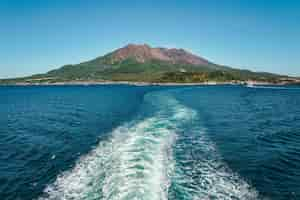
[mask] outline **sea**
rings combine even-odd
[[[253,200],[257,199],[300,200],[300,86],[261,86],[249,87],[233,85],[205,86],[143,86],[121,85],[93,85],[88,86],[0,86],[0,200],[174,200]]]

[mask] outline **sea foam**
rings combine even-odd
[[[256,192],[244,181],[237,175],[230,171],[222,161],[213,144],[200,129],[197,138],[193,138],[188,142],[194,142],[198,147],[200,151],[203,155],[199,155],[202,161],[188,165],[192,157],[184,155],[175,157],[174,153],[184,150],[184,144],[181,140],[187,138],[182,138],[181,134],[183,125],[194,120],[198,116],[195,111],[184,106],[169,94],[161,92],[154,92],[145,96],[145,104],[155,110],[149,116],[127,123],[115,129],[108,140],[100,142],[97,147],[86,155],[80,158],[74,168],[59,175],[55,182],[46,187],[43,195],[40,200],[47,199],[51,200],[88,199],[119,200],[155,200],[178,199],[255,199],[257,196]],[[175,196],[178,192],[181,196]]]

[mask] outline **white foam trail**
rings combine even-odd
[[[180,192],[186,199],[201,200],[217,199],[228,200],[236,199],[245,200],[250,200],[259,199],[258,194],[254,188],[253,188],[237,174],[233,173],[227,165],[223,161],[215,146],[206,135],[206,132],[204,128],[196,130],[200,133],[196,137],[192,137],[184,138],[185,142],[193,143],[187,148],[195,148],[195,151],[202,155],[196,155],[192,152],[189,154],[181,156],[180,163],[177,163],[176,170],[177,170],[172,180],[176,188],[180,188]],[[180,142],[179,141],[175,148],[179,150],[186,151]]]
[[[150,104],[162,106],[154,115],[141,121],[133,122],[122,126],[113,131],[111,139],[108,141],[102,142],[92,151],[87,155],[81,158],[73,169],[60,175],[54,183],[45,189],[45,195],[39,199],[48,199],[52,200],[61,199],[67,200],[72,199],[89,199],[132,200],[136,199],[139,200],[146,199],[153,200],[168,199],[168,191],[170,183],[169,176],[172,172],[173,161],[171,147],[176,137],[175,131],[177,125],[187,120],[192,116],[193,112],[182,106],[174,99],[167,97],[154,96],[146,97]]]
[[[144,119],[126,124],[114,130],[109,140],[100,142],[97,147],[85,156],[81,157],[73,169],[58,176],[55,182],[46,188],[43,196],[38,199],[43,200],[70,200],[89,199],[118,200],[156,200],[179,199],[255,199],[257,196],[255,191],[251,189],[249,185],[238,176],[230,171],[221,160],[213,144],[201,132],[200,137],[188,142],[194,142],[195,147],[200,148],[202,162],[198,162],[194,165],[181,165],[190,161],[194,161],[193,158],[185,158],[175,161],[173,154],[173,150],[179,150],[187,143],[174,142],[182,136],[175,134],[180,130],[180,126],[192,121],[196,116],[196,112],[180,104],[173,98],[165,93],[151,93],[145,97],[145,101],[153,107],[156,111],[150,116]],[[179,190],[184,196],[171,198],[173,190]],[[198,175],[198,178],[194,178],[193,175]]]

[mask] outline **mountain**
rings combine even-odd
[[[130,44],[113,52],[107,56],[110,60],[111,62],[110,64],[118,63],[123,61],[124,60],[131,58],[135,60],[140,63],[143,63],[148,62],[152,60],[157,60],[167,62],[174,64],[178,64],[199,65],[207,65],[211,63],[205,59],[188,52],[182,49],[178,49],[172,48],[174,49],[160,48],[152,48],[148,45],[147,44],[141,45]]]
[[[17,79],[13,79],[1,80],[0,83],[13,83],[17,82],[36,83],[52,83],[59,82],[82,81],[125,81],[148,82],[180,82],[178,83],[214,81],[220,82],[231,81],[242,81],[249,80],[269,82],[279,82],[281,79],[289,77],[268,73],[259,73],[246,70],[241,70],[216,64],[206,59],[191,53],[183,49],[153,48],[146,44],[141,45],[135,44],[129,44],[129,45],[89,61],[74,65],[66,65],[60,68],[45,73]]]

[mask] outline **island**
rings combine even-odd
[[[300,84],[300,78],[264,72],[255,72],[248,70],[244,70],[222,65],[216,64],[201,57],[187,51],[187,50],[174,48],[170,49],[161,47],[153,48],[146,44],[141,45],[137,44],[129,44],[103,56],[98,57],[89,61],[73,65],[66,65],[43,74],[38,74],[26,77],[7,79],[0,79],[0,85],[71,85],[110,84],[123,84],[146,85],[150,84],[155,85],[204,85],[227,84],[296,84]]]

